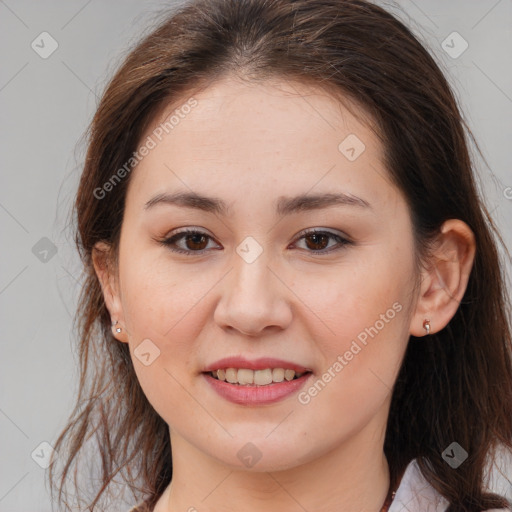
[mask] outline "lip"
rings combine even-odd
[[[209,372],[220,369],[232,368],[239,369],[247,369],[258,370],[279,368],[288,369],[293,369],[297,373],[311,372],[312,370],[292,362],[274,358],[266,357],[256,359],[251,361],[239,356],[233,356],[231,357],[224,358],[210,364],[204,368],[203,372]]]
[[[251,406],[270,404],[277,402],[299,391],[306,383],[313,374],[309,372],[296,379],[262,386],[252,385],[237,385],[216,379],[206,372],[202,375],[209,385],[223,398],[235,404]]]

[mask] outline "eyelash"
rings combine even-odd
[[[202,235],[212,239],[207,233],[193,229],[187,229],[176,233],[171,236],[158,241],[164,246],[174,252],[184,254],[188,256],[199,255],[205,253],[209,249],[204,249],[196,251],[177,248],[172,246],[179,240],[186,238],[187,236]],[[338,246],[324,250],[312,250],[306,251],[314,254],[322,255],[343,249],[346,245],[353,245],[352,241],[332,232],[323,230],[311,229],[299,233],[299,240],[311,235],[326,235],[337,240]]]

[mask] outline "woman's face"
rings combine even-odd
[[[290,468],[345,447],[359,453],[363,447],[382,446],[391,393],[408,340],[417,277],[411,219],[403,196],[391,182],[383,165],[383,148],[374,133],[325,92],[287,81],[250,85],[227,78],[163,112],[140,140],[148,149],[131,175],[119,247],[118,286],[119,320],[125,329],[137,376],[149,401],[170,427],[172,446],[187,446],[202,458],[221,464],[264,471]],[[228,380],[257,381],[259,386],[216,381],[206,370],[217,367],[227,371]],[[281,369],[310,370],[299,379],[269,384],[267,379],[283,380]],[[223,358],[242,358],[247,361],[219,362]],[[200,233],[184,235],[188,229]]]

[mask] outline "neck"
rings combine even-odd
[[[275,471],[271,469],[255,471],[227,466],[199,450],[176,432],[172,431],[171,442],[173,457],[173,479],[155,508],[155,512],[199,511],[204,512],[229,512],[235,510],[250,512],[265,510],[269,512],[292,512],[300,509],[321,512],[347,511],[368,512],[380,511],[386,499],[390,483],[389,467],[383,452],[384,431],[375,419],[348,441],[311,460],[284,470]]]

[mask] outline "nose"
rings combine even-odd
[[[248,336],[260,336],[267,332],[286,329],[292,320],[292,312],[290,304],[290,299],[293,293],[286,284],[286,279],[279,275],[277,271],[269,267],[264,251],[254,262],[248,263],[236,254],[234,258],[234,267],[221,283],[221,297],[217,304],[214,315],[214,320],[218,326],[224,329],[237,331]]]

